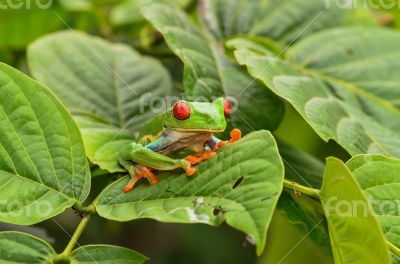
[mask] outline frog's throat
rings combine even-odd
[[[187,133],[194,132],[202,132],[217,133],[225,131],[225,128],[208,129],[204,128],[181,128],[171,127],[167,127],[167,129],[169,129],[180,132],[189,132]]]

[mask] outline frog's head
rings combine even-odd
[[[226,129],[226,117],[230,116],[231,107],[230,103],[222,98],[220,98],[210,103],[206,102],[194,102],[180,101],[167,111],[164,120],[164,126],[169,129],[184,132],[213,132],[211,133],[221,132]]]

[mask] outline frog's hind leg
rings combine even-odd
[[[137,171],[138,171],[142,174],[144,178],[146,178],[151,185],[157,184],[159,180],[158,179],[153,173],[151,168],[144,166],[137,165],[136,167]]]
[[[123,191],[127,193],[128,192],[129,192],[133,189],[135,185],[140,179],[145,178],[148,180],[151,185],[158,183],[158,178],[152,173],[151,168],[135,164],[131,163],[133,162],[125,161],[121,160],[120,162],[123,167],[128,171],[131,177],[130,181],[124,186]]]
[[[124,149],[120,151],[119,158],[119,162],[123,168],[124,168],[128,171],[132,178],[129,182],[124,188],[125,193],[132,190],[137,181],[143,178],[147,178],[150,184],[154,184],[158,182],[158,180],[153,173],[152,170],[163,171],[169,171],[174,170],[180,168],[184,169],[188,176],[192,176],[196,171],[187,160],[181,159],[176,160],[169,157],[153,151],[141,145],[137,144],[130,144]]]
[[[123,191],[126,193],[132,190],[134,187],[137,181],[139,181],[142,177],[143,179],[143,174],[139,171],[133,163],[128,161],[123,160],[119,160],[120,164],[128,171],[131,178],[129,182],[123,187]]]

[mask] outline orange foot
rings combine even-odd
[[[131,191],[134,187],[137,181],[138,181],[143,178],[146,178],[152,186],[153,185],[157,183],[158,183],[158,179],[153,173],[151,170],[151,168],[143,166],[137,165],[135,167],[135,176],[134,178],[130,180],[128,184],[124,186],[123,191],[126,193]]]
[[[134,185],[135,184],[129,183],[123,187],[123,191],[126,193],[130,192],[132,189],[133,191]]]
[[[230,133],[230,137],[232,138],[228,141],[222,141],[218,142],[218,143],[214,149],[217,149],[225,145],[233,143],[241,139],[241,132],[240,130],[235,128]]]
[[[187,156],[185,159],[192,165],[195,165],[200,163],[213,157],[217,155],[217,153],[213,151],[203,151],[196,154]]]
[[[197,169],[193,167],[189,167],[186,171],[187,176],[191,176],[195,174],[197,170]]]
[[[197,170],[196,168],[190,166],[198,164],[213,157],[217,155],[217,153],[213,151],[203,151],[196,154],[187,156],[185,159],[189,164],[190,165],[186,170],[186,172],[187,176],[191,176],[195,174]]]

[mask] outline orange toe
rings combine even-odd
[[[193,164],[197,164],[201,162],[201,161],[202,160],[197,157],[190,155],[186,157],[185,160],[189,162],[189,163],[193,165]]]
[[[151,170],[151,168],[143,166],[144,167],[141,167],[142,172],[146,175],[152,175],[153,174]]]
[[[191,168],[188,168],[186,172],[187,176],[191,176],[196,173],[197,169],[193,167],[189,167]]]
[[[219,143],[218,141],[217,148],[218,148],[222,147],[228,143],[225,141],[220,141]]]
[[[126,193],[130,192],[134,187],[134,185],[132,184],[128,184],[124,186],[123,191]]]
[[[217,153],[213,151],[205,151],[207,152],[203,152],[199,158],[201,159],[201,161],[207,160],[217,155]]]
[[[209,151],[211,152],[207,152],[209,153],[206,155],[208,159],[213,157],[217,155],[217,153],[213,151]]]
[[[236,129],[233,129],[230,133],[231,138],[230,141],[231,143],[239,140],[240,138],[241,140],[241,132],[240,130],[235,128]]]
[[[158,178],[157,178],[154,176],[149,179],[149,183],[152,185],[157,184],[159,182]]]

